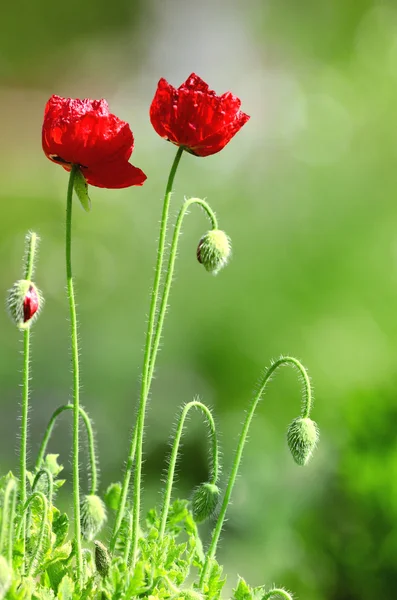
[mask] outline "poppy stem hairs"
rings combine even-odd
[[[79,355],[77,325],[77,318],[73,279],[72,268],[72,205],[75,175],[78,169],[78,165],[73,165],[70,172],[67,194],[66,221],[66,268],[67,290],[69,304],[71,335],[72,365],[73,375],[73,484],[74,524],[74,539],[76,555],[76,568],[79,581],[82,576],[82,553],[81,538],[80,505],[79,462],[79,397],[80,387],[79,364]]]

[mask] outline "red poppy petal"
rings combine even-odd
[[[82,172],[88,184],[102,188],[115,189],[124,188],[132,186],[141,186],[147,178],[143,171],[126,161],[115,161],[108,163],[104,163],[87,169],[83,168]]]
[[[102,115],[92,112],[88,112],[78,118],[73,113],[73,118],[68,120],[61,118],[53,120],[45,119],[43,127],[43,150],[48,155],[60,156],[64,161],[89,167],[94,164],[115,159],[128,160],[132,153],[134,141],[129,125],[112,114]]]
[[[216,153],[223,149],[242,127],[250,118],[248,115],[240,111],[234,121],[202,141],[195,147],[191,147],[191,152],[196,155],[202,157],[208,156]]]
[[[199,91],[204,93],[215,94],[215,92],[209,89],[209,85],[196,74],[192,73],[186,80],[178,89],[181,90],[188,90]]]

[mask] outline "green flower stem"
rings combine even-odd
[[[155,332],[153,347],[150,359],[150,364],[148,386],[150,385],[153,375],[157,353],[159,346],[166,312],[169,295],[172,283],[180,235],[184,218],[189,208],[195,204],[200,206],[207,214],[211,222],[212,229],[218,229],[218,224],[216,216],[206,201],[198,198],[190,198],[185,201],[180,210],[176,221],[169,259],[163,295],[159,311],[159,315]]]
[[[98,479],[97,472],[97,464],[95,446],[95,440],[91,421],[86,411],[79,405],[79,410],[80,416],[84,423],[86,430],[88,442],[90,471],[90,494],[96,494],[97,492]],[[66,404],[55,410],[47,426],[40,448],[36,463],[36,470],[38,470],[42,467],[48,444],[52,434],[57,419],[65,410],[73,410],[74,408],[73,404]]]
[[[151,300],[145,348],[139,407],[136,424],[132,435],[126,464],[121,496],[114,526],[110,549],[114,550],[118,534],[125,511],[132,468],[135,460],[136,467],[134,474],[135,478],[134,491],[134,513],[132,539],[133,562],[136,556],[138,537],[138,529],[140,509],[143,431],[147,398],[149,391],[148,379],[149,365],[152,349],[152,343],[159,291],[163,266],[169,209],[173,185],[178,166],[184,149],[179,147],[173,162],[168,179],[164,198],[154,281]]]
[[[312,401],[312,391],[309,377],[303,365],[296,359],[292,357],[286,356],[274,361],[266,371],[264,376],[260,384],[259,390],[253,399],[247,412],[238,444],[232,469],[218,518],[213,533],[210,546],[207,553],[205,562],[200,579],[200,586],[203,591],[206,578],[212,559],[215,557],[217,546],[224,522],[228,506],[230,502],[233,489],[237,476],[244,448],[252,419],[258,404],[264,392],[267,385],[275,371],[280,367],[286,365],[292,365],[298,372],[302,380],[303,390],[302,417],[309,417]]]
[[[40,499],[42,505],[43,511],[40,527],[37,543],[35,547],[31,553],[30,560],[26,573],[27,577],[31,576],[33,571],[34,565],[42,546],[44,538],[45,530],[47,524],[48,510],[48,504],[47,499],[43,493],[39,492],[34,492],[28,499],[23,507],[23,515],[27,515],[25,514],[31,502],[36,498]],[[23,516],[22,517],[17,529],[17,536],[21,532],[23,519]]]
[[[269,600],[274,597],[280,597],[285,600],[293,600],[293,598],[286,590],[279,588],[273,588],[275,589],[271,590],[262,597],[262,600]]]
[[[203,414],[207,422],[209,428],[212,446],[212,451],[210,455],[210,483],[214,484],[218,481],[219,471],[219,451],[215,423],[211,412],[208,407],[199,401],[194,400],[188,403],[184,406],[180,416],[175,434],[169,465],[164,496],[159,534],[160,541],[163,538],[165,531],[168,515],[174,478],[180,443],[186,418],[190,410],[193,408],[199,409]]]
[[[23,505],[26,501],[27,493],[26,489],[27,483],[27,477],[26,473],[27,467],[27,449],[28,427],[29,395],[30,367],[30,328],[24,329],[23,340],[23,374],[22,397],[21,436],[20,437],[20,500]],[[30,281],[33,275],[35,253],[37,247],[38,239],[36,234],[32,232],[26,236],[25,265],[25,279]],[[24,516],[22,523],[22,545],[21,552],[25,557],[25,536],[26,520]]]
[[[2,516],[0,532],[0,555],[4,555],[4,542],[8,531],[7,557],[10,565],[12,565],[13,546],[14,534],[14,528],[13,530],[15,515],[15,510],[17,487],[15,479],[10,479],[7,483],[4,493]]]
[[[73,485],[74,510],[74,534],[76,553],[76,560],[77,578],[81,581],[82,571],[82,554],[81,539],[80,506],[79,469],[79,373],[79,358],[77,328],[77,320],[72,271],[72,254],[71,250],[72,236],[72,203],[74,182],[75,176],[78,166],[73,165],[70,174],[67,195],[66,224],[66,265],[67,287],[70,313],[71,335],[72,358],[73,380]]]
[[[53,477],[51,473],[48,468],[44,468],[39,470],[36,475],[32,487],[32,492],[34,492],[38,483],[42,477],[46,477],[47,481],[47,491],[48,501],[50,506],[52,505],[53,493]]]

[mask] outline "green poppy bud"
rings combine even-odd
[[[195,491],[192,498],[192,511],[194,519],[198,523],[202,522],[211,517],[214,513],[218,504],[220,493],[218,486],[207,482],[198,486]]]
[[[95,547],[95,562],[96,568],[99,574],[103,577],[107,577],[111,563],[111,560],[107,548],[100,542],[96,540],[94,543]]]
[[[81,531],[84,538],[89,541],[93,540],[101,529],[106,520],[106,511],[104,503],[99,496],[92,494],[84,496],[82,500],[80,510]]]
[[[7,306],[9,314],[19,329],[27,329],[36,320],[43,304],[43,298],[41,293],[33,282],[28,280],[18,280],[9,291],[7,301]]]
[[[223,230],[213,229],[205,234],[200,241],[197,250],[197,259],[205,268],[209,272],[215,275],[226,265],[231,255],[231,244],[230,239]]]
[[[4,599],[11,585],[12,581],[12,569],[6,559],[2,556],[0,556],[0,600]]]
[[[292,455],[296,463],[301,466],[305,466],[309,461],[317,444],[319,437],[319,432],[316,423],[309,418],[297,417],[290,425],[287,432],[287,441]]]

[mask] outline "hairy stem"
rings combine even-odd
[[[97,465],[95,445],[95,440],[91,420],[86,411],[79,405],[79,412],[85,426],[87,435],[89,453],[90,475],[90,494],[96,494],[98,484]],[[40,469],[43,463],[48,444],[52,434],[57,419],[65,410],[73,410],[74,408],[73,404],[66,404],[55,410],[47,426],[40,448],[36,463],[36,470]]]
[[[285,590],[280,588],[274,588],[265,594],[262,598],[262,600],[269,600],[274,597],[280,597],[285,600],[293,600],[292,596]]]
[[[23,505],[26,501],[27,493],[26,489],[27,483],[27,477],[26,473],[27,467],[27,450],[28,428],[29,396],[30,364],[30,328],[28,327],[24,330],[23,337],[23,374],[22,397],[21,436],[20,437],[20,500]],[[25,265],[24,274],[26,280],[30,280],[33,274],[35,254],[38,242],[37,235],[31,231],[26,237],[25,260]],[[25,558],[25,546],[26,542],[25,538],[26,520],[24,516],[22,523],[22,545],[21,552]]]
[[[184,406],[180,416],[175,434],[169,465],[164,496],[163,505],[161,513],[161,519],[159,535],[160,540],[163,538],[167,521],[176,466],[180,443],[186,418],[190,410],[193,408],[199,409],[203,414],[209,427],[212,445],[212,449],[210,461],[210,483],[214,484],[217,482],[219,473],[219,451],[215,423],[211,412],[208,407],[199,401],[194,400],[188,403]]]
[[[200,586],[202,590],[205,584],[206,578],[212,559],[215,557],[217,546],[224,522],[233,489],[237,476],[244,448],[252,419],[258,404],[261,399],[267,385],[272,376],[277,369],[284,365],[291,365],[298,371],[303,383],[302,417],[309,417],[312,401],[312,393],[310,380],[305,368],[296,358],[288,357],[282,357],[271,364],[261,381],[258,393],[254,397],[248,409],[238,444],[231,472],[218,519],[213,532],[210,546],[207,553],[205,562],[200,579]]]
[[[8,532],[7,548],[7,556],[9,564],[12,565],[14,530],[15,509],[16,501],[17,487],[15,479],[10,479],[7,483],[4,493],[2,516],[0,532],[0,555],[4,555],[4,544],[7,532]]]
[[[148,378],[154,328],[164,256],[169,210],[173,185],[178,166],[184,149],[179,147],[173,162],[168,179],[164,198],[157,256],[155,274],[150,306],[148,325],[146,339],[139,406],[136,424],[132,433],[129,451],[127,459],[120,501],[115,521],[111,543],[111,551],[115,548],[118,533],[125,511],[132,469],[135,460],[134,485],[133,519],[132,536],[132,555],[134,563],[136,557],[138,537],[138,529],[140,513],[142,454],[143,432],[147,398],[149,391]]]
[[[152,380],[156,359],[161,337],[168,301],[170,291],[172,283],[175,266],[180,235],[184,218],[189,208],[195,204],[201,207],[207,214],[210,220],[213,229],[218,229],[218,224],[216,216],[206,201],[198,198],[190,198],[185,201],[179,212],[175,226],[168,264],[166,278],[164,286],[164,290],[160,306],[159,313],[150,360],[148,386],[150,386]]]
[[[44,540],[45,528],[47,523],[48,509],[48,504],[47,499],[43,493],[39,492],[34,492],[28,499],[23,507],[23,515],[25,515],[28,508],[32,501],[36,498],[40,499],[42,505],[43,511],[40,527],[37,543],[31,553],[30,560],[27,568],[26,575],[29,577],[32,573],[34,568],[35,562],[41,549]],[[18,526],[17,530],[18,534],[21,531],[22,527],[23,516]]]
[[[77,319],[72,270],[72,203],[74,182],[75,176],[78,166],[73,165],[70,174],[67,195],[66,224],[66,265],[67,287],[70,315],[73,380],[73,488],[74,510],[74,535],[76,551],[76,567],[78,580],[81,580],[82,570],[81,524],[80,523],[80,497],[79,474],[79,388],[79,357],[77,327]]]
[[[48,468],[44,468],[39,470],[35,477],[32,487],[32,492],[34,492],[41,478],[45,477],[47,480],[47,491],[48,501],[50,506],[52,505],[53,495],[53,478],[51,473]]]

